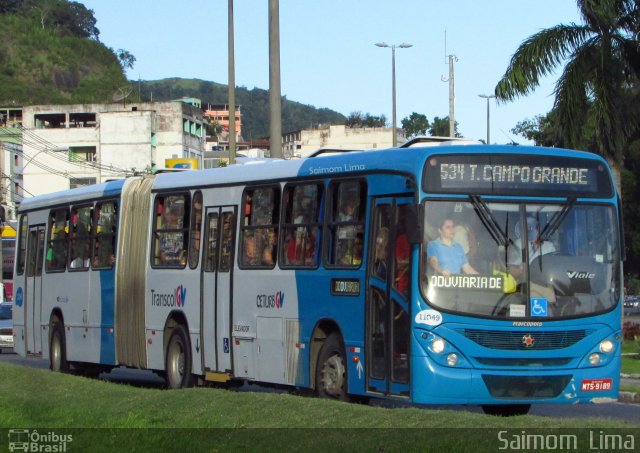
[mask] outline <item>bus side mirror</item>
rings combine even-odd
[[[405,209],[405,230],[408,242],[411,244],[422,244],[422,232],[420,226],[420,214],[419,216],[420,209],[419,205],[407,205]]]

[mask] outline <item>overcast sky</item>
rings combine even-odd
[[[414,47],[396,50],[397,108],[398,123],[413,112],[423,113],[429,118],[447,116],[449,111],[449,84],[440,78],[448,76],[447,54],[455,55],[455,117],[463,136],[479,140],[486,138],[486,101],[478,94],[491,94],[520,43],[535,32],[561,23],[580,22],[575,0],[325,0],[280,0],[281,70],[282,94],[290,100],[332,109],[347,115],[354,111],[386,116],[390,123],[392,114],[391,83],[391,50],[373,46],[377,41],[392,44],[410,43]],[[227,58],[227,0],[79,0],[94,11],[102,42],[113,49],[125,48],[137,58],[136,65],[127,73],[130,79],[154,80],[171,77],[196,78],[226,84],[228,79]],[[236,86],[269,89],[268,52],[268,0],[234,0]],[[524,144],[525,140],[509,133],[518,121],[548,112],[552,106],[556,74],[544,80],[535,93],[507,104],[491,104],[491,143],[507,143],[512,139]],[[209,101],[226,102],[222,98]]]

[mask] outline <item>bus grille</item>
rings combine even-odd
[[[558,396],[568,384],[571,379],[572,375],[550,376],[507,376],[481,375],[492,397],[500,399],[541,398],[554,398]]]
[[[474,359],[481,365],[501,367],[555,367],[567,365],[571,362],[572,358],[499,358],[475,357]]]
[[[460,329],[459,332],[469,339],[487,348],[503,350],[550,350],[567,348],[575,344],[594,332],[593,330],[552,331],[538,332],[516,331],[495,331],[475,329]],[[527,347],[522,339],[526,335],[531,335],[534,340],[533,346]]]

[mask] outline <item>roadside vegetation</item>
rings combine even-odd
[[[507,418],[495,417],[464,410],[438,410],[409,407],[376,407],[277,393],[236,392],[217,388],[195,388],[183,390],[168,390],[141,388],[18,366],[0,362],[0,391],[3,409],[0,413],[0,429],[46,427],[50,429],[89,428],[173,428],[169,431],[153,430],[153,437],[145,430],[136,431],[138,440],[150,437],[145,445],[159,445],[164,451],[208,446],[209,449],[247,447],[255,450],[258,441],[264,443],[266,450],[274,449],[289,437],[299,443],[296,450],[337,448],[373,449],[383,445],[416,447],[415,440],[429,441],[430,447],[444,448],[448,451],[496,451],[495,435],[499,429],[539,429],[638,428],[632,424],[610,419],[580,419],[521,416]],[[116,445],[114,438],[118,432],[132,436],[128,431],[99,430],[96,435],[105,436],[103,446]],[[176,428],[240,428],[244,431],[214,431],[193,430],[183,434]],[[467,433],[442,435],[449,428],[485,428],[489,430],[471,430]],[[442,429],[440,436],[428,428]]]

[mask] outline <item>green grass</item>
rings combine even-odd
[[[275,393],[236,392],[213,388],[196,388],[173,391],[135,387],[0,363],[0,393],[2,400],[0,415],[0,437],[2,429],[45,427],[49,429],[88,428],[108,428],[93,432],[90,445],[100,445],[105,451],[126,446],[121,439],[124,434],[149,448],[160,447],[164,450],[183,450],[185,446],[199,450],[205,447],[210,451],[262,446],[262,450],[282,451],[283,442],[294,442],[298,451],[338,448],[371,451],[381,445],[416,449],[415,439],[429,441],[429,450],[439,448],[448,451],[492,451],[497,449],[496,435],[498,429],[611,428],[638,428],[633,424],[611,419],[581,419],[522,416],[507,418],[493,417],[467,411],[375,407]],[[474,430],[446,435],[446,428],[486,428],[490,431]],[[74,449],[82,445],[87,434],[80,430],[75,438]],[[181,430],[175,428],[240,428],[240,430]],[[140,430],[121,430],[117,428],[144,428]],[[148,430],[148,428],[173,428],[169,430]],[[273,428],[314,428],[290,430]]]
[[[635,384],[620,384],[620,391],[622,391],[640,393],[640,381],[637,385]]]
[[[625,374],[640,374],[640,359],[632,357],[627,356],[623,356],[621,366],[621,372]]]
[[[624,340],[622,343],[622,353],[639,353],[640,355],[640,349],[639,345],[636,341],[630,340]]]
[[[640,374],[640,352],[638,348],[638,343],[632,340],[625,340],[622,344],[622,354],[639,354],[636,356],[623,356],[621,366],[621,372],[625,374]]]

